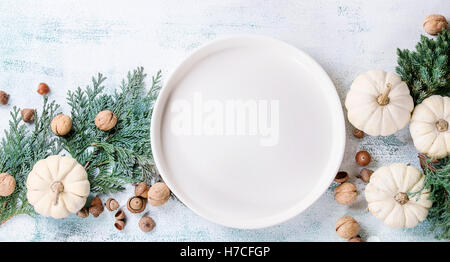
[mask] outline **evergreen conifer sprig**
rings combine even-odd
[[[30,127],[22,121],[19,108],[13,107],[9,127],[0,145],[0,172],[5,172],[14,176],[17,184],[14,193],[7,197],[0,197],[0,225],[13,216],[20,214],[35,215],[32,205],[28,203],[26,195],[26,178],[36,162],[51,155],[62,154],[68,154],[78,160],[86,169],[93,193],[108,193],[124,190],[124,185],[134,182],[145,181],[150,184],[161,179],[154,166],[150,140],[150,126],[153,107],[161,87],[161,72],[157,73],[152,79],[150,90],[146,92],[144,82],[146,76],[142,67],[128,73],[127,79],[123,80],[120,89],[111,94],[103,94],[104,88],[102,84],[106,79],[101,73],[92,79],[92,87],[88,86],[84,89],[78,88],[74,91],[69,91],[67,97],[68,103],[71,107],[71,115],[73,123],[71,132],[63,137],[55,137],[51,131],[50,124],[60,106],[53,102],[49,102],[45,95],[41,116],[35,113],[34,127]],[[117,115],[118,123],[112,130],[105,132],[98,129],[93,121],[100,110],[110,110]]]
[[[33,207],[28,203],[26,195],[26,180],[29,173],[37,161],[61,152],[61,145],[57,139],[53,136],[50,130],[50,123],[59,107],[55,102],[48,102],[48,98],[44,96],[44,103],[41,115],[35,114],[35,124],[33,129],[22,121],[20,110],[15,106],[11,112],[11,119],[9,122],[9,130],[6,130],[0,146],[0,173],[6,172],[12,175],[16,181],[16,187],[13,193],[6,197],[0,197],[0,225],[4,222],[15,215],[23,214],[34,215]]]
[[[450,192],[450,156],[440,160],[441,161],[435,161],[434,159],[430,159],[423,155],[419,155],[422,167],[426,176],[424,187],[425,189],[430,191],[430,200],[433,201],[433,206],[429,209],[428,219],[432,223],[431,230],[436,232],[436,238],[441,239],[450,239],[450,204],[449,200]]]
[[[150,137],[150,125],[153,106],[161,87],[161,75],[160,71],[152,79],[152,85],[149,91],[145,92],[144,80],[146,76],[143,72],[143,68],[139,68],[128,74],[127,79],[122,81],[119,91],[115,91],[112,95],[103,93],[104,88],[103,83],[106,78],[101,74],[92,79],[92,87],[86,87],[85,91],[80,88],[68,92],[68,104],[72,107],[71,114],[73,121],[73,128],[69,134],[61,138],[64,149],[81,164],[86,168],[93,193],[109,193],[123,190],[124,185],[134,182],[145,181],[151,184],[160,179],[155,169],[151,150]],[[102,110],[109,110],[115,113],[118,119],[117,125],[108,132],[99,130],[94,123],[95,116]]]
[[[438,35],[436,39],[431,39],[422,35],[421,40],[416,46],[416,51],[405,50],[397,49],[398,59],[398,65],[395,70],[407,84],[409,88],[415,104],[420,104],[423,100],[432,95],[450,96],[450,33],[445,29]]]

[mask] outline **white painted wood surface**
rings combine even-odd
[[[118,86],[128,70],[142,65],[150,75],[162,68],[164,76],[168,75],[182,59],[196,47],[217,37],[235,34],[263,34],[283,40],[307,52],[321,64],[333,79],[342,101],[351,82],[359,73],[376,68],[393,71],[396,65],[396,48],[412,48],[423,33],[422,22],[428,14],[439,13],[450,18],[450,6],[447,0],[415,1],[398,0],[364,1],[299,1],[295,0],[245,1],[156,0],[150,1],[89,1],[85,0],[55,1],[48,0],[36,1],[15,0],[0,2],[0,88],[11,94],[10,105],[0,107],[0,129],[6,128],[10,110],[13,105],[21,107],[41,107],[41,97],[35,92],[38,82],[47,82],[52,88],[51,98],[63,105],[63,110],[68,110],[65,100],[67,90],[89,84],[91,76],[102,71],[108,78],[106,84],[110,90]],[[359,196],[356,202],[349,206],[339,206],[333,199],[333,186],[311,207],[301,215],[281,225],[261,230],[244,231],[222,227],[204,220],[176,201],[171,201],[163,207],[147,209],[158,225],[153,232],[145,234],[138,229],[137,222],[140,216],[130,216],[124,232],[117,232],[113,225],[113,214],[106,211],[98,218],[79,219],[75,216],[65,220],[55,220],[39,217],[35,219],[25,216],[18,216],[0,227],[0,240],[51,241],[167,241],[343,241],[334,232],[335,220],[344,215],[354,216],[360,223],[362,237],[369,241],[424,241],[433,239],[426,222],[412,229],[389,229],[365,211],[366,205],[363,195],[364,184],[354,177],[359,169],[354,162],[354,154],[360,149],[369,150],[374,160],[369,167],[374,169],[388,163],[407,162],[417,166],[416,154],[407,128],[390,137],[384,138],[365,137],[362,141],[351,137],[351,127],[347,122],[347,147],[342,169],[351,173],[351,180],[357,184]],[[131,188],[127,191],[113,196],[123,204],[131,193]]]

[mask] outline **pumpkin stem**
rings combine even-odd
[[[409,200],[409,198],[407,194],[403,192],[401,192],[397,193],[394,197],[394,199],[401,205],[402,205],[406,204]]]
[[[439,132],[446,132],[448,129],[449,124],[446,120],[442,119],[441,119],[436,122],[436,127]]]
[[[50,188],[54,194],[53,204],[56,205],[57,205],[60,193],[62,193],[64,190],[64,185],[59,181],[57,181],[53,183]]]
[[[387,83],[386,86],[387,87],[385,91],[377,97],[377,103],[382,106],[388,105],[390,101],[389,97],[389,94],[391,90],[392,86],[390,83]]]

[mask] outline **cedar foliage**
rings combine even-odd
[[[0,197],[0,225],[4,222],[15,215],[23,214],[34,215],[33,207],[28,203],[26,195],[26,178],[36,162],[49,156],[57,154],[61,152],[61,145],[57,139],[52,134],[50,130],[50,123],[59,107],[54,101],[50,103],[45,95],[43,107],[40,117],[36,111],[34,128],[29,126],[23,122],[19,109],[15,106],[10,114],[12,119],[9,122],[9,130],[6,130],[0,146],[0,173],[6,172],[10,174],[16,179],[16,186],[15,190],[10,196],[4,197]]]
[[[407,84],[414,101],[415,105],[420,104],[423,100],[432,95],[450,96],[450,34],[445,28],[443,31],[437,35],[436,39],[428,38],[422,35],[420,41],[416,46],[415,51],[397,49],[398,59],[398,65],[395,70]]]
[[[415,105],[419,104],[428,97],[433,95],[450,96],[450,33],[444,28],[435,39],[429,38],[422,35],[420,41],[416,46],[415,51],[397,49],[398,59],[398,65],[395,70],[407,84],[414,101]],[[430,200],[434,202],[428,213],[428,219],[431,223],[431,230],[435,231],[437,239],[450,239],[450,205],[448,199],[450,192],[450,157],[445,158],[438,161],[429,158],[421,154],[419,156],[421,165],[424,171],[425,177],[424,190],[430,191]]]
[[[150,124],[153,107],[161,87],[161,72],[159,71],[152,79],[150,90],[146,93],[144,81],[146,76],[142,67],[129,73],[118,89],[112,94],[103,94],[105,87],[101,84],[107,79],[101,74],[92,78],[92,86],[87,86],[84,90],[80,88],[68,92],[67,100],[71,108],[71,115],[73,122],[72,130],[65,137],[55,137],[51,131],[50,124],[60,106],[53,102],[48,102],[48,98],[44,96],[44,103],[41,115],[35,114],[34,128],[29,126],[22,121],[19,108],[13,107],[9,127],[0,145],[0,172],[5,172],[14,176],[17,184],[14,193],[7,197],[0,197],[0,225],[15,215],[22,214],[35,215],[33,208],[28,202],[26,195],[26,178],[36,162],[51,155],[62,154],[69,154],[85,167],[88,174],[92,193],[109,193],[123,190],[126,183],[145,181],[150,184],[160,179],[154,165],[150,142]],[[94,125],[94,120],[97,113],[106,109],[110,110],[118,116],[118,123],[113,129],[107,132],[101,131]]]
[[[433,204],[429,211],[428,218],[432,225],[430,230],[435,231],[437,239],[450,239],[450,205],[449,201],[450,191],[450,156],[447,157],[438,161],[420,154],[419,156],[422,168],[424,171],[426,177],[424,185],[424,189],[431,191],[429,199],[433,202]]]
[[[153,106],[161,87],[161,75],[160,71],[152,79],[152,85],[149,92],[145,93],[144,80],[146,76],[142,67],[128,73],[127,79],[122,81],[121,87],[112,94],[103,94],[104,87],[102,84],[106,79],[100,72],[97,77],[92,79],[92,87],[86,87],[85,91],[80,88],[68,92],[68,104],[72,107],[71,114],[73,121],[73,128],[69,134],[61,138],[64,149],[82,165],[85,166],[91,186],[91,193],[110,193],[124,190],[123,186],[134,182],[145,181],[150,184],[160,178],[155,169],[151,150],[150,137],[150,125]],[[117,125],[108,132],[99,130],[94,123],[95,116],[102,110],[109,110],[115,113],[118,119]]]

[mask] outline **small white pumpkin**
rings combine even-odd
[[[55,155],[46,158],[37,162],[28,176],[26,183],[27,189],[27,197],[30,204],[34,206],[35,211],[40,214],[46,216],[50,216],[54,218],[66,218],[70,213],[74,213],[78,211],[83,207],[90,192],[90,185],[86,171],[74,158]]]
[[[413,141],[416,148],[419,152],[426,154],[430,157],[434,157],[438,159],[443,158],[450,155],[450,131],[449,127],[450,119],[450,97],[444,97],[437,95],[433,95],[433,96],[426,98],[421,104],[417,105],[413,112],[412,119],[410,126],[410,130]]]
[[[405,127],[408,123],[411,117],[411,113],[414,107],[413,99],[405,82],[395,73],[387,73],[381,70],[372,70],[360,75],[354,80],[346,97],[345,103],[348,113],[348,118],[352,125],[357,128],[372,136],[387,136],[392,134]]]
[[[365,190],[365,196],[368,203],[368,207],[369,211],[388,226],[396,228],[401,228],[405,227],[410,228],[415,226],[420,222],[426,219],[428,211],[432,204],[428,198],[430,193],[424,190],[422,192],[411,197],[407,194],[417,192],[422,189],[424,182],[424,177],[417,168],[401,163],[396,163],[391,165],[381,167],[372,174],[370,181]]]

